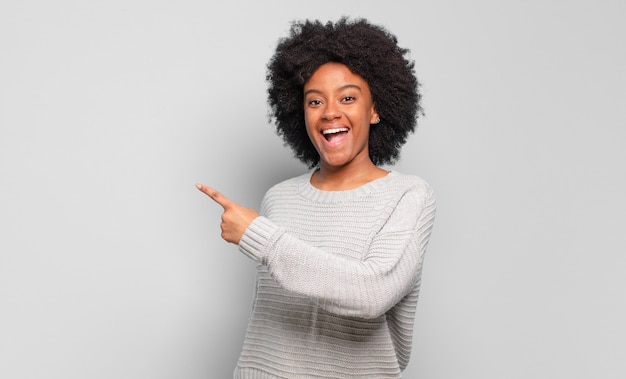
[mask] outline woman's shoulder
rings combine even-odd
[[[432,189],[426,180],[419,176],[415,175],[402,173],[392,170],[387,175],[352,190],[338,191],[325,191],[317,189],[310,184],[310,179],[312,172],[307,172],[282,181],[272,186],[265,194],[265,199],[284,199],[293,197],[309,199],[318,202],[340,202],[352,200],[365,197],[379,201],[385,202],[385,199],[401,197],[408,193],[412,193],[419,198],[432,197]]]
[[[388,176],[389,182],[388,184],[395,188],[396,190],[400,190],[404,189],[409,190],[413,190],[424,193],[432,195],[433,190],[429,183],[421,177],[413,174],[408,174],[402,173],[395,171],[390,171]]]
[[[401,214],[405,214],[408,220],[412,220],[416,222],[424,214],[433,215],[436,207],[436,199],[432,188],[426,180],[419,176],[391,171],[389,175],[390,182],[389,187],[389,191],[387,194],[389,197],[388,207]],[[426,212],[416,212],[416,209],[426,210]]]

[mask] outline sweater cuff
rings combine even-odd
[[[263,216],[260,216],[252,221],[242,236],[239,243],[239,250],[250,258],[262,264],[266,264],[267,261],[270,243],[273,238],[279,230],[279,227]]]

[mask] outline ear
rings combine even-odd
[[[378,124],[380,121],[380,117],[378,113],[373,106],[372,109],[370,120],[370,124]]]

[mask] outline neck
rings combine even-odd
[[[356,188],[376,179],[386,176],[388,172],[376,166],[369,160],[361,165],[349,165],[337,167],[321,164],[320,169],[314,173],[311,179],[311,184],[315,187],[319,189],[331,191],[347,190]]]

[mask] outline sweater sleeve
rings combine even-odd
[[[374,318],[382,315],[412,290],[419,279],[423,257],[434,220],[435,200],[429,187],[412,188],[401,197],[385,223],[375,236],[364,258],[359,260],[331,253],[309,245],[291,234],[265,217],[260,216],[251,223],[240,241],[239,248],[246,255],[266,266],[274,279],[286,290],[308,297],[319,306],[329,312],[345,316],[365,318]]]

